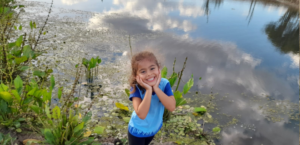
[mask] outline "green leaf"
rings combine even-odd
[[[27,95],[29,95],[33,96],[37,89],[38,88],[34,88],[28,92]]]
[[[49,101],[51,101],[51,97],[52,93],[50,92],[46,92],[48,91],[44,89],[42,90],[43,100],[44,102]]]
[[[20,25],[19,28],[19,30],[22,30],[22,25]]]
[[[8,91],[8,87],[2,83],[1,82],[0,88],[0,92],[7,91]]]
[[[16,46],[21,47],[21,45],[23,41],[23,35],[21,35],[16,41],[16,43],[15,41]]]
[[[4,7],[4,9],[3,13],[7,13],[10,9],[9,7]],[[3,7],[0,8],[3,9]]]
[[[80,65],[78,64],[76,64],[75,67],[76,68]]]
[[[87,67],[88,67],[89,61],[85,58],[82,59],[82,64],[86,66]]]
[[[28,97],[23,101],[23,105],[26,105],[29,104],[32,100],[33,102],[33,98],[32,97]]]
[[[53,89],[55,85],[55,80],[53,75],[51,75],[50,80],[50,85],[51,83],[50,90],[54,90]]]
[[[130,95],[130,90],[129,89],[125,89],[125,92],[129,98]]]
[[[87,122],[91,119],[92,115],[91,111],[90,113],[89,111],[83,118],[82,120],[83,122]]]
[[[99,64],[103,61],[101,59],[97,59],[98,64]],[[98,58],[98,57],[97,56],[97,58]]]
[[[178,91],[174,92],[174,98],[177,99],[182,98],[182,93],[181,92],[177,90]]]
[[[33,25],[31,20],[30,23],[30,28],[33,29]]]
[[[167,67],[164,67],[161,72],[161,76],[162,78],[166,78],[167,76]]]
[[[96,60],[93,58],[92,57],[89,63],[89,65],[91,69],[95,67],[96,65]]]
[[[198,79],[201,80],[203,78],[201,77]]]
[[[129,117],[123,117],[123,119],[126,123],[130,123],[129,122],[131,118]]]
[[[38,114],[42,112],[41,108],[35,105],[32,105],[30,106],[31,110],[32,110],[36,113]]]
[[[34,57],[34,53],[29,45],[25,45],[24,48],[23,52],[23,56],[26,56],[28,58],[26,59],[33,58]]]
[[[19,121],[17,121],[13,122],[13,123],[16,128],[20,128],[21,125]]]
[[[2,99],[0,99],[0,111],[4,113],[8,113],[9,112],[8,109],[9,109],[7,103],[8,102],[6,102]],[[1,115],[0,117],[2,117]]]
[[[94,128],[94,133],[96,133],[100,135],[103,134],[105,128],[101,126],[98,126]]]
[[[79,144],[81,145],[85,145],[90,144],[94,141],[94,137],[89,137],[88,140],[81,143]]]
[[[21,56],[23,57],[16,57],[15,60],[17,65],[21,64],[21,63],[26,61],[27,59],[27,57],[25,56]]]
[[[61,117],[60,112],[61,114],[60,110],[61,111],[59,107],[57,106],[56,105],[52,111],[53,112],[52,117],[55,119],[59,119]]]
[[[178,98],[176,99],[175,97],[176,103],[176,107],[179,106],[181,106],[187,103],[185,99],[183,98]]]
[[[17,128],[16,131],[17,132],[19,133],[23,131],[19,128]]]
[[[48,118],[51,119],[51,117],[48,105],[46,103],[45,108],[45,112]]]
[[[222,130],[218,127],[215,127],[215,129],[214,127],[212,131],[215,133],[218,133]]]
[[[18,90],[12,90],[12,93],[14,96],[18,101],[19,103],[21,99],[21,98],[18,92],[16,91]]]
[[[63,87],[60,87],[58,90],[58,99],[62,99],[61,98]]]
[[[0,98],[1,98],[7,102],[8,103],[12,102],[13,98],[12,100],[12,95],[8,92],[0,92]]]
[[[36,30],[36,24],[37,23],[33,22],[33,26]]]
[[[170,85],[172,88],[175,83],[177,79],[178,78],[177,73],[173,72],[172,76],[168,79],[170,83]]]
[[[18,70],[24,71],[30,68],[28,67],[30,66],[20,66],[22,67]]]
[[[44,77],[46,75],[45,72],[39,71],[37,70],[33,72],[33,75],[40,77]]]
[[[48,69],[47,68],[46,73],[49,74],[53,73],[53,69]]]
[[[207,113],[205,112],[207,111],[206,108],[202,107],[195,107],[194,110],[194,112],[201,114]]]
[[[25,121],[25,118],[19,118],[18,121]]]
[[[46,35],[46,31],[42,34],[45,35]]]
[[[43,131],[46,141],[51,144],[54,144],[55,140],[55,138],[50,129],[44,129],[44,133]]]
[[[13,42],[8,44],[8,48],[11,48],[9,49],[13,48],[16,44],[17,43]]]
[[[32,88],[38,88],[37,81],[36,83],[35,79],[31,79],[31,82],[29,83]]]
[[[84,126],[84,122],[81,123],[77,126],[74,128],[74,133],[76,133],[81,130],[82,130]]]
[[[128,107],[120,103],[116,102],[115,104],[117,108],[127,111],[129,111]]]
[[[14,79],[14,84],[17,91],[18,91],[19,95],[21,95],[22,90],[23,86],[23,82],[19,75]]]
[[[18,27],[14,26],[14,29],[17,30],[17,28]]]
[[[183,92],[185,94],[188,92],[193,85],[194,83],[193,75],[192,73],[190,80],[184,85]]]

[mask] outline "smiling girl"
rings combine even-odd
[[[133,102],[133,106],[134,110],[131,116],[130,121],[128,125],[128,135],[129,145],[148,145],[153,139],[155,134],[159,131],[161,127],[163,122],[163,118],[164,108],[168,109],[171,112],[175,110],[175,106],[176,102],[169,82],[166,78],[161,78],[160,66],[155,56],[152,52],[147,51],[143,51],[136,54],[132,57],[131,62],[132,71],[130,79],[131,93],[129,99]]]

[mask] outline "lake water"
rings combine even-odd
[[[190,0],[186,1],[180,0],[102,0],[54,0],[53,11],[50,17],[50,23],[56,27],[47,27],[50,34],[57,36],[53,42],[60,43],[54,48],[60,49],[60,44],[67,50],[60,50],[59,55],[50,55],[58,53],[54,50],[50,51],[47,63],[49,66],[53,57],[65,58],[70,61],[61,62],[60,69],[58,66],[56,71],[65,74],[72,64],[80,62],[79,56],[99,56],[104,59],[104,64],[112,64],[116,61],[122,62],[127,61],[130,53],[128,40],[130,35],[133,51],[151,48],[158,53],[163,65],[169,67],[169,75],[176,56],[175,70],[180,71],[186,56],[188,57],[187,64],[183,76],[184,83],[194,74],[194,86],[189,94],[184,97],[202,99],[194,93],[197,91],[203,94],[216,93],[215,97],[218,108],[212,115],[225,125],[227,120],[218,114],[224,114],[237,118],[239,122],[223,129],[221,133],[221,140],[216,140],[216,144],[257,145],[280,145],[284,144],[299,145],[299,124],[298,120],[299,104],[299,11],[294,8],[285,6],[275,2],[257,1],[221,0]],[[39,20],[45,19],[51,0],[38,0],[38,2],[28,1],[28,7],[34,7],[39,13],[32,14],[33,9],[27,9],[28,16],[24,14],[22,18]],[[104,74],[100,78],[104,84],[114,84],[123,83],[125,88],[126,77],[118,78],[121,74],[113,71],[119,68],[128,69],[117,64],[115,69],[111,68],[110,74]],[[103,79],[109,76],[116,81]]]

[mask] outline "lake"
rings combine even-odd
[[[110,88],[118,85],[121,90],[128,87],[126,74],[129,65],[130,47],[135,51],[151,48],[159,57],[163,66],[167,66],[171,75],[174,59],[176,58],[175,71],[180,71],[186,57],[188,57],[187,64],[183,76],[184,83],[194,74],[194,86],[185,97],[190,98],[202,99],[200,94],[215,94],[214,103],[218,106],[216,110],[210,114],[219,121],[219,125],[225,125],[233,118],[237,118],[238,122],[223,128],[220,134],[221,138],[215,143],[226,145],[230,144],[241,145],[280,145],[284,144],[299,145],[299,29],[299,12],[297,8],[287,6],[273,1],[239,0],[156,0],[101,0],[54,0],[52,12],[47,27],[49,37],[43,36],[51,41],[42,45],[53,48],[43,58],[44,62],[40,62],[41,66],[45,65],[53,67],[57,76],[70,75],[75,74],[71,70],[74,65],[80,62],[83,57],[91,57],[100,56],[104,62],[102,68],[107,70],[98,76],[99,83],[103,84],[103,90],[112,94],[117,94]],[[26,13],[22,15],[22,21],[26,22],[33,19],[41,24],[46,17],[51,1],[47,0],[27,1]],[[68,86],[74,78],[70,77],[59,83],[63,86]],[[53,64],[58,61],[59,67]],[[178,88],[183,89],[183,85]]]

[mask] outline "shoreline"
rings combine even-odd
[[[299,10],[300,8],[299,9],[300,5],[299,7],[299,1],[298,3],[288,2],[290,1],[279,0],[275,0],[275,1],[284,5],[286,5]]]

